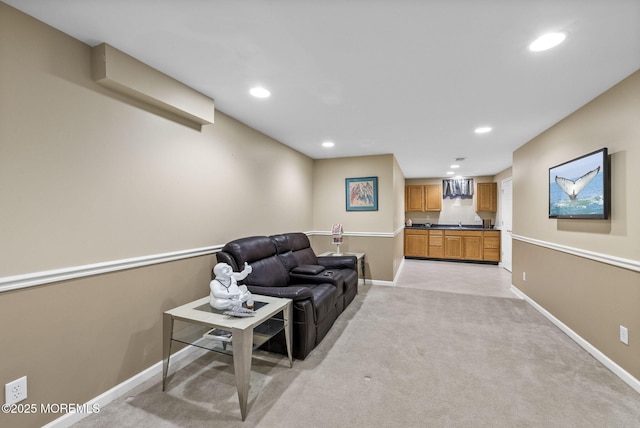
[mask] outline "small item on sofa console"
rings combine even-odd
[[[249,301],[252,297],[251,293],[245,285],[238,286],[236,281],[245,279],[252,271],[252,267],[246,263],[242,272],[233,272],[233,269],[227,263],[217,263],[214,268],[215,279],[210,282],[210,305],[216,309],[222,310],[227,309],[235,311],[241,308],[243,302]]]

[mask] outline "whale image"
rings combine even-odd
[[[555,181],[560,188],[569,196],[570,200],[576,200],[578,195],[597,175],[600,170],[600,165],[597,168],[590,171],[583,175],[579,178],[574,181],[563,177],[556,176]]]

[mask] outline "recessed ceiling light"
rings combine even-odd
[[[267,98],[271,95],[270,91],[265,88],[261,87],[255,87],[250,89],[250,94],[255,97],[260,98]]]
[[[455,174],[454,171],[449,171],[445,174],[450,175],[454,175]]]
[[[529,45],[529,50],[535,52],[547,50],[552,48],[558,45],[564,41],[566,37],[566,33],[548,33],[541,36],[534,41]]]
[[[456,164],[452,164],[454,165],[450,165],[450,168],[455,169],[460,167],[460,165]]]
[[[334,147],[335,144],[333,142],[329,141],[326,141],[322,143],[322,146],[327,148],[332,147]]]
[[[476,128],[474,132],[477,134],[482,134],[487,133],[492,131],[492,127],[486,126],[482,126],[484,127],[480,127]]]

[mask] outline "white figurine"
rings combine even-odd
[[[244,269],[240,272],[234,272],[230,265],[223,263],[216,264],[213,270],[216,278],[210,282],[210,305],[218,310],[237,309],[241,307],[243,302],[250,300],[252,296],[245,285],[238,286],[237,281],[246,278],[252,271],[252,267],[245,262]]]

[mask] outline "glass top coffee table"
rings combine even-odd
[[[258,295],[253,294],[255,315],[250,317],[235,317],[222,314],[226,311],[211,308],[208,296],[164,312],[163,317],[163,391],[165,391],[172,342],[177,342],[232,355],[238,396],[242,420],[246,418],[252,355],[252,351],[284,329],[289,364],[292,368],[291,339],[292,304],[290,299]],[[213,329],[223,330],[231,333],[231,338],[217,338],[207,333]]]

